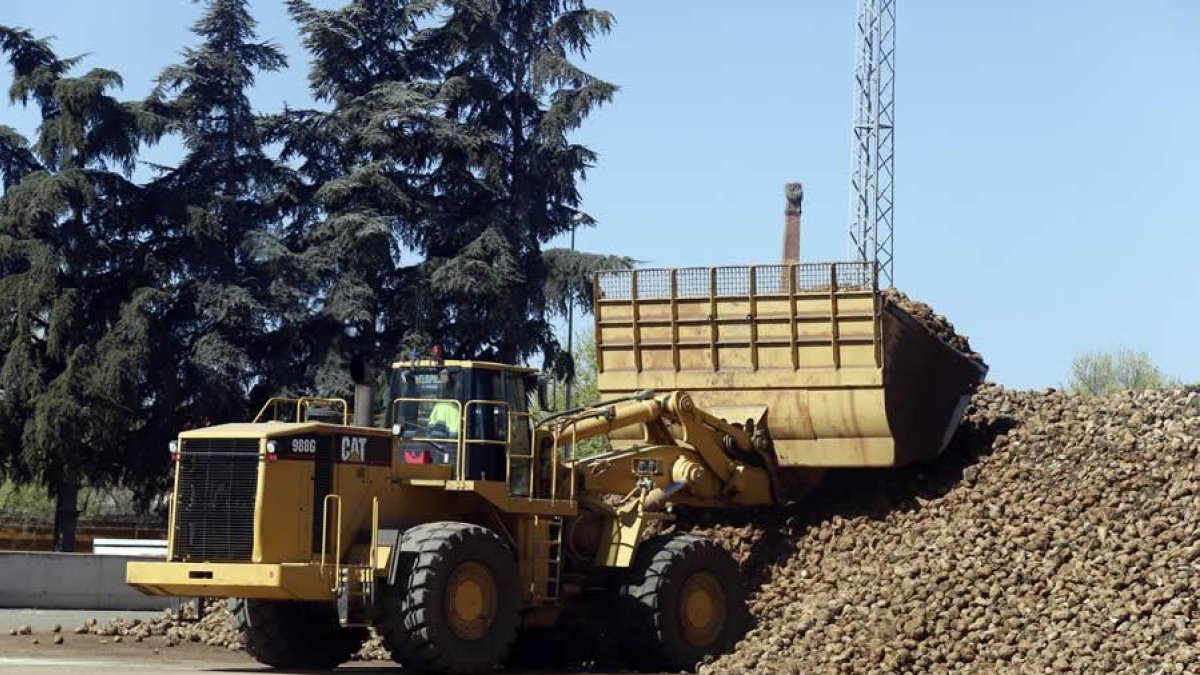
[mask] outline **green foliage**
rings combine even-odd
[[[21,177],[38,169],[39,164],[32,152],[26,139],[14,129],[0,124],[0,186],[6,188],[19,182]]]
[[[573,347],[574,360],[576,365],[574,375],[571,406],[576,407],[592,404],[600,400],[597,381],[597,367],[594,334],[590,331],[579,331],[576,336]],[[554,404],[556,410],[562,410],[566,409],[565,390],[565,382],[561,382],[555,391]]]
[[[447,116],[488,140],[469,154],[445,157],[455,174],[477,176],[476,181],[464,182],[455,199],[440,202],[436,221],[427,230],[425,251],[430,264],[449,270],[439,278],[446,281],[461,272],[455,261],[473,240],[492,242],[491,252],[475,261],[487,263],[493,288],[500,293],[463,293],[445,282],[432,284],[443,311],[437,321],[442,331],[457,336],[461,352],[515,362],[554,343],[543,290],[549,273],[539,245],[589,219],[579,211],[577,184],[596,158],[588,148],[570,142],[568,134],[579,127],[590,112],[612,99],[617,87],[583,72],[570,58],[587,56],[593,37],[610,32],[614,19],[606,12],[590,9],[580,0],[498,0],[448,0],[446,20],[423,35],[422,45],[430,48],[445,65],[439,90]]]
[[[594,334],[589,331],[580,331],[576,336],[572,351],[574,355],[573,362],[576,367],[572,384],[571,409],[587,406],[600,401],[598,386]],[[567,410],[565,377],[557,377],[547,392],[552,410],[544,410],[536,406],[534,411],[537,417],[542,418],[555,413]],[[576,457],[586,457],[612,449],[607,437],[597,437],[580,442],[575,451]]]
[[[73,519],[80,486],[103,491],[120,484],[146,505],[167,485],[166,441],[181,429],[242,418],[268,394],[288,392],[347,394],[351,360],[364,359],[379,370],[412,347],[443,343],[452,357],[522,362],[541,352],[550,363],[573,372],[575,360],[561,355],[552,320],[572,306],[589,307],[594,270],[631,264],[624,258],[542,249],[550,240],[592,220],[582,210],[577,185],[597,158],[570,138],[591,111],[611,100],[617,88],[579,69],[593,39],[610,31],[614,19],[579,0],[352,0],[339,9],[318,9],[301,0],[287,2],[312,60],[309,81],[323,108],[262,116],[248,101],[257,75],[286,67],[280,48],[257,38],[248,0],[205,0],[180,63],[166,67],[144,101],[118,101],[121,74],[56,55],[49,41],[23,29],[0,26],[0,50],[12,74],[9,99],[40,111],[41,123],[32,139],[0,125],[0,475],[58,497],[60,517]],[[182,140],[185,155],[140,185],[129,178],[142,148],[168,136]],[[581,341],[577,401],[587,400],[590,351]]]
[[[142,191],[127,178],[139,145],[147,139],[153,123],[138,104],[117,102],[109,93],[122,82],[115,72],[96,68],[80,76],[70,76],[75,61],[57,59],[44,40],[34,39],[28,32],[0,26],[0,46],[15,77],[10,95],[17,101],[36,100],[43,116],[36,140],[27,148],[11,133],[5,135],[8,157],[19,156],[5,166],[6,184],[0,216],[0,313],[7,325],[0,348],[0,468],[16,478],[38,482],[58,495],[63,518],[73,523],[76,493],[85,476],[99,487],[132,477],[128,457],[145,419],[145,374],[153,343],[152,311],[159,294],[144,264],[150,253],[139,213]],[[55,543],[69,550],[73,545],[69,532]]]
[[[53,117],[57,104],[54,94],[54,89],[58,81],[78,62],[78,58],[60,59],[53,50],[48,39],[35,37],[30,30],[4,26],[0,26],[0,52],[6,55],[11,66],[13,79],[9,91],[10,101],[27,104],[32,100],[40,106],[43,118]]]
[[[444,152],[467,152],[474,139],[443,118],[434,97],[436,68],[424,55],[406,53],[420,23],[432,20],[431,3],[358,1],[335,10],[320,10],[297,0],[288,5],[313,59],[310,78],[315,96],[332,105],[332,110],[288,110],[270,123],[271,134],[282,143],[284,159],[295,164],[304,180],[296,191],[302,203],[296,214],[297,243],[311,307],[302,327],[309,361],[305,379],[323,394],[343,393],[351,387],[346,364],[356,355],[381,371],[429,306],[428,280],[415,256],[408,260],[402,253],[415,247],[416,224],[425,216],[439,182],[436,166]]]
[[[385,362],[403,345],[442,342],[452,356],[518,362],[538,352],[556,351],[545,294],[550,266],[540,246],[582,220],[576,186],[595,155],[567,138],[592,109],[610,99],[616,88],[577,69],[568,57],[586,55],[592,36],[609,30],[612,17],[575,1],[482,2],[457,0],[384,3],[358,0],[336,10],[320,10],[300,0],[288,3],[313,57],[313,93],[334,106],[330,111],[288,111],[273,126],[284,145],[284,157],[298,163],[314,197],[307,216],[306,265],[320,281],[316,290],[321,320],[310,329],[316,354],[363,353]],[[315,359],[324,373],[344,372],[340,360],[328,356]],[[331,375],[319,374],[314,378],[327,386],[346,386]]]
[[[602,255],[557,248],[545,250],[543,255],[548,271],[544,293],[548,304],[557,314],[565,316],[571,307],[591,313],[594,296],[593,281],[595,273],[602,270],[631,269],[635,262],[632,258],[622,256]]]
[[[1110,352],[1089,352],[1076,357],[1073,362],[1069,388],[1074,394],[1099,395],[1118,391],[1171,388],[1181,386],[1178,381],[1166,375],[1152,361],[1146,351],[1123,349]]]
[[[146,186],[156,224],[156,259],[161,262],[159,282],[169,292],[160,314],[169,331],[159,346],[161,369],[153,374],[156,397],[152,425],[168,434],[178,429],[238,418],[265,393],[252,388],[270,377],[272,390],[303,387],[302,370],[292,359],[289,317],[298,313],[303,282],[283,228],[293,173],[266,152],[262,118],[250,105],[248,94],[258,73],[279,70],[287,64],[277,45],[256,41],[255,24],[244,0],[210,0],[192,30],[200,43],[183,51],[183,62],[164,68],[144,106],[163,119],[163,132],[181,138],[186,152],[176,167],[166,167]],[[168,437],[153,439],[152,447],[165,447]]]
[[[18,484],[12,481],[0,481],[0,514],[8,516],[32,516],[45,517],[55,513],[55,503],[42,486],[34,484]],[[118,488],[110,488],[102,489],[85,487],[80,490],[78,500],[80,517],[111,516],[129,517],[144,509],[136,495],[129,490]]]
[[[54,503],[42,486],[27,484],[23,485],[10,481],[2,481],[0,485],[0,513],[7,515],[26,515],[31,514],[46,515],[52,513],[54,509]]]
[[[572,395],[572,408],[593,404],[600,401],[597,378],[597,366],[594,334],[590,332],[577,334],[573,349],[574,375]],[[586,457],[610,450],[611,446],[607,437],[603,436],[585,440],[578,444],[574,451],[577,457]],[[559,387],[556,393],[556,409],[565,409],[565,387]]]

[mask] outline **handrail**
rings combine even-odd
[[[342,508],[340,495],[334,494],[327,494],[324,499],[322,505],[322,538],[320,566],[320,572],[324,576],[326,566],[328,533],[327,531],[329,507],[331,501],[336,503],[337,522],[335,532],[337,541],[334,550],[334,584],[331,590],[336,593],[340,590],[341,579],[338,570],[340,570],[341,536],[341,522]]]
[[[459,480],[465,480],[467,464],[467,446],[473,444],[504,444],[506,458],[511,447],[512,426],[508,422],[508,415],[511,411],[511,404],[505,401],[482,399],[471,399],[463,407],[463,415],[460,421],[460,442],[462,446],[456,467],[456,474]],[[506,413],[506,433],[504,441],[485,439],[473,439],[469,437],[470,421],[469,416],[472,406],[490,406],[502,407]]]
[[[572,424],[572,441],[569,452],[568,461],[574,462],[576,455],[576,447],[578,442],[577,433],[577,426],[578,422]],[[577,481],[573,479],[569,481],[569,498],[573,501],[576,497],[576,487]],[[556,467],[558,463],[556,457]]]
[[[518,418],[527,418],[529,425],[529,449],[528,454],[514,454],[510,444],[506,456],[506,480],[509,485],[509,493],[512,494],[513,468],[513,460],[527,460],[529,468],[529,493],[526,498],[532,501],[535,497],[534,493],[536,482],[536,456],[538,451],[536,445],[536,428],[533,423],[533,414],[529,412],[518,412],[510,410],[508,414],[509,434],[510,440],[512,436],[513,419]]]
[[[271,397],[263,405],[253,420],[254,424],[262,421],[268,410],[276,406],[285,404],[289,406],[295,405],[295,411],[294,422],[308,422],[307,409],[314,404],[328,404],[341,407],[343,425],[348,425],[350,421],[348,402],[342,398],[336,398],[309,396],[300,397]]]
[[[468,460],[467,447],[474,445],[503,445],[505,454],[505,482],[510,481],[512,473],[512,459],[530,459],[530,492],[532,497],[536,465],[536,436],[532,413],[513,411],[511,402],[489,399],[469,399],[465,404],[455,399],[443,398],[429,398],[399,397],[392,400],[390,406],[391,418],[394,422],[400,419],[397,409],[398,405],[404,403],[426,404],[444,402],[453,404],[458,408],[459,428],[455,438],[436,438],[425,436],[415,436],[408,440],[438,444],[447,444],[452,441],[456,443],[457,453],[455,460],[455,480],[466,480]],[[502,440],[473,437],[471,433],[472,413],[475,408],[483,409],[486,405],[505,410],[505,434]],[[518,417],[526,417],[530,422],[530,455],[511,455],[514,428],[513,420]]]
[[[265,402],[256,415],[253,420],[253,423],[259,423],[270,407],[286,400],[280,397],[271,397]]]
[[[559,457],[557,457],[557,448],[568,447],[567,455],[564,460],[568,462],[573,462],[575,455],[575,448],[578,441],[577,423],[581,420],[577,418],[569,419],[565,424],[554,427],[552,452],[556,453],[552,458],[550,500],[557,500]],[[569,487],[568,495],[571,500],[575,499],[576,489],[576,481],[572,480]],[[565,444],[560,442],[564,436],[563,429],[569,427],[570,442]]]
[[[297,421],[300,421],[300,410],[304,410],[303,421],[308,421],[307,409],[314,403],[339,404],[342,410],[343,425],[348,425],[350,421],[350,417],[348,404],[346,400],[341,398],[332,398],[303,396],[298,399],[298,412]]]
[[[369,554],[369,565],[372,571],[372,576],[377,565],[378,547],[379,519],[379,500],[378,496],[373,496],[372,501],[372,519],[371,542]]]

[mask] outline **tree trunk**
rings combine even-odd
[[[78,481],[68,477],[64,477],[59,480],[56,490],[56,506],[54,528],[54,552],[74,552],[78,517],[78,500],[79,486]]]

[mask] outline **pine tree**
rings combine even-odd
[[[445,66],[443,87],[447,116],[489,139],[468,156],[448,158],[465,164],[460,173],[478,177],[461,185],[453,199],[445,199],[421,236],[422,251],[428,257],[430,284],[442,310],[440,333],[455,335],[459,352],[519,362],[539,350],[552,353],[556,349],[544,292],[550,272],[541,245],[591,218],[581,211],[577,185],[597,158],[590,149],[570,141],[570,135],[595,108],[611,100],[617,87],[583,71],[570,60],[587,56],[594,38],[612,30],[612,14],[588,8],[582,0],[447,0],[447,17],[427,38]],[[569,268],[586,264],[566,251],[557,258]],[[559,279],[569,275],[569,269],[558,270]]]
[[[144,264],[146,235],[137,211],[144,205],[139,188],[128,180],[141,142],[156,132],[155,118],[138,105],[118,102],[108,93],[122,84],[119,74],[103,68],[69,76],[78,59],[58,59],[46,40],[36,39],[29,31],[0,26],[0,48],[13,70],[12,101],[39,107],[42,120],[36,140],[27,146],[9,129],[1,135],[5,190],[0,211],[0,314],[5,320],[0,335],[0,430],[5,469],[16,478],[35,480],[46,486],[56,498],[55,549],[73,550],[77,493],[83,480],[99,486],[121,480],[127,471],[126,451],[132,436],[144,425],[145,376],[151,353],[153,314],[161,299]]]
[[[285,68],[286,60],[277,45],[258,41],[246,0],[206,0],[202,15],[192,28],[201,43],[184,51],[182,63],[164,68],[146,105],[168,121],[167,131],[182,138],[186,154],[177,166],[165,170],[147,187],[161,234],[156,250],[157,259],[170,262],[170,273],[162,282],[171,294],[164,318],[171,335],[160,354],[164,366],[156,375],[155,427],[170,430],[244,418],[260,390],[297,386],[294,345],[286,324],[301,308],[290,251],[281,221],[287,208],[291,172],[267,153],[260,119],[247,98],[257,73]]]
[[[279,118],[276,131],[284,142],[284,158],[298,161],[311,191],[305,202],[303,265],[313,283],[314,312],[302,333],[310,339],[313,362],[308,376],[317,392],[343,392],[349,387],[348,364],[356,354],[378,368],[422,332],[430,296],[419,251],[421,224],[429,215],[439,194],[473,178],[468,174],[445,175],[445,156],[469,154],[482,140],[442,115],[437,64],[422,44],[426,24],[436,19],[437,2],[418,1],[355,0],[339,10],[319,10],[301,0],[288,3],[313,59],[310,80],[316,98],[333,106],[331,111],[289,111]]]
[[[299,0],[289,3],[314,60],[311,81],[315,95],[333,105],[332,111],[289,111],[279,124],[289,157],[300,157],[314,196],[306,253],[310,269],[322,277],[321,329],[307,334],[325,337],[319,385],[334,382],[348,351],[374,352],[384,358],[436,340],[455,356],[516,362],[555,347],[545,289],[551,275],[541,245],[588,218],[580,211],[577,184],[596,156],[568,139],[591,110],[610,99],[616,88],[577,69],[568,58],[587,53],[593,36],[610,30],[612,17],[575,1],[492,2],[356,0],[339,10],[318,10]],[[568,252],[557,257],[567,265],[557,276],[561,281],[583,262]]]

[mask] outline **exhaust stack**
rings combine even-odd
[[[353,423],[357,426],[372,426],[372,405],[374,388],[368,384],[355,384]]]
[[[372,419],[374,392],[372,372],[362,355],[356,355],[351,359],[350,375],[355,384],[354,393],[354,410],[352,422],[356,426],[368,427],[372,425]]]

